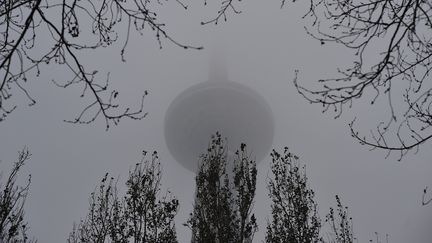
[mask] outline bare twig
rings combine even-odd
[[[128,107],[122,108],[118,100],[119,94],[118,90],[109,90],[109,76],[105,79],[98,76],[98,70],[91,70],[90,65],[83,63],[81,56],[82,52],[110,46],[120,39],[124,39],[124,44],[120,51],[121,60],[125,61],[124,53],[129,41],[132,30],[142,34],[147,29],[154,32],[160,48],[162,48],[162,41],[166,40],[177,46],[186,49],[199,49],[203,48],[183,44],[174,39],[167,33],[164,23],[159,22],[157,15],[152,9],[152,2],[147,0],[120,1],[116,0],[92,1],[64,0],[60,2],[50,0],[44,1],[36,0],[8,0],[1,2],[0,11],[0,121],[6,118],[15,108],[13,101],[9,101],[17,88],[24,92],[32,105],[37,102],[30,95],[24,83],[32,76],[39,76],[42,65],[61,65],[71,72],[71,78],[66,77],[64,81],[54,81],[57,86],[65,88],[74,85],[81,85],[83,90],[80,97],[88,97],[89,102],[76,117],[68,122],[79,124],[88,124],[101,117],[105,120],[106,128],[113,124],[118,124],[121,119],[126,118],[140,120],[147,115],[143,108],[143,103],[148,91],[145,91],[138,108],[134,110]],[[47,36],[43,41],[50,44],[49,50],[42,52],[42,44],[39,35]],[[92,35],[97,38],[86,38]],[[187,6],[180,4],[184,9]]]
[[[380,122],[369,137],[359,135],[350,124],[351,134],[362,144],[378,149],[400,152],[400,158],[406,155],[408,151],[415,150],[432,138],[432,92],[431,85],[427,81],[432,68],[432,37],[430,30],[432,26],[432,4],[428,1],[412,0],[402,1],[380,0],[357,1],[353,0],[325,0],[317,1],[311,0],[310,9],[306,16],[314,19],[312,26],[306,28],[308,34],[320,41],[323,45],[327,42],[333,42],[343,46],[355,54],[353,63],[350,67],[343,69],[338,69],[339,77],[317,80],[323,87],[317,90],[312,90],[299,84],[296,79],[294,83],[299,93],[310,102],[323,105],[325,111],[334,110],[336,118],[340,116],[344,107],[350,107],[354,101],[361,98],[366,99],[365,94],[376,93],[369,100],[372,105],[376,103],[380,96],[386,96],[389,109],[389,120]],[[405,85],[404,93],[399,93],[400,87]],[[401,101],[406,104],[406,109],[400,106]],[[381,48],[379,52],[375,51],[377,46]],[[368,60],[378,60],[373,62]]]

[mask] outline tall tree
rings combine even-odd
[[[92,193],[90,199],[90,207],[86,218],[74,227],[68,238],[68,242],[72,243],[85,242],[124,242],[173,243],[177,243],[176,233],[174,219],[178,209],[178,200],[172,197],[169,192],[162,196],[159,195],[161,184],[161,180],[162,172],[158,156],[155,151],[149,160],[144,156],[141,162],[137,164],[134,169],[129,172],[129,176],[126,183],[127,189],[126,195],[121,198],[119,196],[114,178],[108,178],[108,174],[104,175],[98,190]]]
[[[7,176],[6,181],[0,184],[0,242],[9,243],[16,242],[18,243],[35,242],[35,239],[29,239],[27,231],[28,231],[28,224],[25,219],[25,212],[24,208],[26,199],[28,195],[31,181],[30,175],[26,183],[22,186],[17,185],[16,181],[20,171],[32,154],[25,148],[19,152],[17,161],[13,165],[11,172]]]
[[[256,184],[256,163],[246,151],[246,145],[242,144],[239,150],[232,155],[228,155],[228,149],[225,141],[219,133],[212,137],[207,153],[202,156],[200,163],[199,170],[196,177],[196,195],[194,208],[186,225],[190,227],[192,231],[192,242],[199,243],[241,243],[252,242],[253,237],[258,228],[254,214],[252,214],[253,199],[255,194]]]
[[[330,42],[343,46],[348,50],[354,52],[352,64],[346,68],[339,68],[337,77],[317,80],[323,86],[316,91],[301,85],[295,79],[295,84],[299,92],[310,102],[323,105],[325,111],[335,111],[335,116],[339,118],[344,108],[351,107],[352,103],[359,99],[368,99],[372,105],[378,102],[387,102],[389,115],[387,120],[380,121],[376,129],[372,129],[369,137],[363,136],[356,131],[354,120],[350,125],[351,135],[362,144],[378,149],[382,149],[388,152],[398,151],[401,159],[409,150],[416,150],[422,145],[432,140],[432,90],[429,80],[432,67],[432,47],[430,43],[432,39],[432,5],[430,1],[412,0],[401,1],[379,0],[358,1],[354,0],[310,0],[309,11],[304,17],[312,19],[315,28],[308,26],[308,33],[323,44]]]
[[[112,220],[122,208],[119,205],[120,203],[117,197],[113,183],[113,178],[108,178],[108,172],[102,179],[97,191],[92,192],[89,201],[89,211],[86,218],[80,221],[79,225],[74,225],[73,229],[67,241],[71,243],[86,242],[98,242],[102,243],[107,241],[111,235],[110,229],[115,227],[110,225],[119,222]],[[123,220],[122,216],[117,220]]]
[[[329,224],[330,228],[330,232],[328,236],[328,243],[353,243],[356,238],[354,237],[353,228],[352,217],[349,216],[348,207],[344,206],[341,201],[340,197],[335,195],[337,205],[336,206],[336,211],[332,206],[329,211],[329,212],[326,216],[325,222]],[[377,239],[377,243],[379,242]]]
[[[348,206],[345,206],[338,195],[335,196],[336,202],[336,207],[330,207],[330,209],[326,216],[325,222],[329,228],[329,232],[327,232],[326,237],[327,240],[324,242],[331,243],[350,243],[359,242],[358,238],[355,236],[353,223],[353,219],[350,215]],[[381,236],[378,232],[374,232],[375,236],[374,239],[370,239],[368,242],[382,243],[386,242],[387,243],[389,242],[389,235],[386,233],[384,241]]]
[[[272,159],[271,168],[272,175],[269,179],[268,184],[269,196],[272,201],[271,210],[272,216],[267,226],[266,243],[283,243],[287,242],[294,243],[312,243],[321,241],[320,235],[321,221],[318,215],[317,206],[314,197],[314,192],[308,184],[307,179],[305,166],[300,164],[299,157],[293,154],[285,147],[283,154],[278,153],[274,149],[271,154]]]
[[[202,47],[194,47],[182,44],[174,39],[167,33],[165,24],[160,21],[154,9],[163,2],[159,1],[137,0],[132,1],[110,0],[102,1],[80,0],[45,1],[37,0],[1,0],[0,5],[0,122],[16,108],[15,101],[11,101],[11,97],[19,90],[23,91],[32,106],[36,103],[25,83],[38,77],[44,65],[55,66],[65,73],[64,80],[53,80],[57,86],[65,88],[75,86],[82,88],[81,97],[86,97],[87,104],[75,118],[68,121],[74,123],[90,123],[99,118],[105,119],[106,129],[112,124],[117,124],[122,118],[141,119],[147,114],[143,111],[143,103],[148,91],[145,91],[139,106],[136,110],[120,104],[119,99],[119,92],[109,88],[109,74],[98,74],[97,67],[92,67],[83,61],[82,55],[96,49],[108,47],[120,40],[122,45],[120,52],[121,60],[125,61],[124,55],[132,30],[141,34],[148,30],[154,32],[157,41],[162,48],[162,40],[167,40],[175,45],[185,48],[199,49]],[[179,1],[175,1],[183,8],[188,8]]]
[[[126,184],[128,189],[127,193],[124,199],[125,205],[125,212],[126,220],[129,225],[129,231],[133,236],[134,242],[172,243],[177,242],[174,218],[178,209],[178,200],[170,197],[169,192],[159,198],[161,182],[161,166],[155,151],[150,162],[137,164],[134,170],[129,173],[129,178]]]

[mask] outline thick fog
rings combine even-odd
[[[119,179],[119,188],[122,189],[129,169],[141,159],[142,150],[150,151],[158,150],[163,168],[163,188],[168,188],[180,200],[180,209],[176,217],[176,226],[179,242],[190,242],[190,229],[183,225],[192,209],[194,198],[194,174],[175,160],[168,150],[164,135],[164,122],[166,111],[173,100],[187,88],[208,80],[212,48],[222,48],[229,80],[242,84],[254,90],[265,99],[273,114],[274,126],[273,148],[280,149],[287,146],[306,164],[310,185],[315,190],[321,218],[324,219],[329,207],[335,205],[334,195],[339,194],[353,218],[355,236],[363,243],[375,237],[374,232],[378,232],[383,240],[388,233],[390,243],[404,243],[409,242],[428,243],[432,237],[432,205],[421,206],[422,192],[425,186],[432,186],[432,155],[431,144],[425,144],[416,154],[411,153],[399,162],[397,153],[385,158],[386,152],[363,147],[350,136],[348,124],[355,116],[360,130],[366,132],[388,116],[388,108],[384,101],[372,106],[369,99],[357,99],[351,109],[345,109],[341,118],[335,120],[332,112],[323,114],[320,105],[310,105],[296,90],[293,83],[295,69],[299,70],[298,82],[305,86],[316,87],[316,80],[336,74],[336,68],[350,63],[351,54],[335,44],[322,45],[306,34],[304,27],[308,22],[301,18],[307,9],[305,3],[290,3],[281,10],[279,1],[243,1],[237,6],[243,13],[228,15],[228,21],[203,26],[199,23],[214,16],[219,8],[219,2],[210,3],[206,6],[200,2],[190,3],[187,11],[174,2],[165,2],[160,8],[159,16],[167,25],[167,33],[180,42],[191,45],[204,46],[204,50],[185,50],[163,39],[161,49],[151,30],[142,36],[133,33],[125,52],[126,63],[121,62],[121,43],[81,55],[85,64],[104,73],[110,72],[111,86],[120,91],[119,100],[124,104],[138,108],[144,90],[150,91],[143,104],[148,116],[141,121],[125,120],[106,131],[103,118],[89,125],[75,125],[63,122],[64,119],[73,119],[86,104],[86,99],[80,99],[81,87],[58,88],[50,81],[68,75],[49,65],[42,69],[41,77],[28,81],[27,88],[38,104],[29,108],[23,96],[17,109],[0,125],[0,164],[3,174],[9,169],[19,150],[27,145],[33,156],[24,168],[20,177],[24,182],[26,174],[32,174],[32,183],[26,205],[26,214],[32,234],[41,242],[65,242],[74,222],[79,222],[87,213],[89,196],[106,172]],[[254,207],[259,226],[254,242],[260,242],[264,239],[270,207],[266,186],[270,158],[268,155],[258,166],[258,179]]]

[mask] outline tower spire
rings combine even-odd
[[[228,75],[226,63],[226,59],[224,54],[224,50],[222,46],[218,45],[215,47],[214,45],[212,48],[210,56],[209,73],[209,81],[214,82],[228,81]]]

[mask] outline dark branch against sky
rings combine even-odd
[[[170,102],[187,87],[207,80],[209,51],[187,51],[168,41],[161,51],[154,31],[145,32],[143,38],[130,38],[123,57],[128,61],[122,64],[121,52],[124,42],[113,44],[114,48],[97,49],[99,55],[91,55],[89,50],[81,50],[84,64],[96,65],[82,74],[66,47],[74,48],[74,15],[68,14],[71,34],[62,32],[57,18],[46,15],[44,20],[39,11],[34,11],[39,18],[38,24],[52,22],[58,31],[51,25],[45,26],[62,45],[55,50],[67,56],[76,72],[52,68],[51,64],[41,67],[40,78],[28,80],[25,87],[38,103],[34,107],[17,109],[0,124],[2,167],[8,161],[13,161],[14,151],[23,146],[23,141],[31,147],[33,156],[27,170],[32,172],[32,189],[27,201],[27,212],[32,235],[37,235],[41,242],[62,242],[73,224],[88,207],[87,197],[104,173],[109,172],[124,177],[143,149],[160,151],[166,174],[163,184],[178,195],[181,206],[176,218],[178,227],[177,231],[180,242],[190,239],[186,229],[180,227],[192,209],[194,175],[179,165],[168,152],[163,136],[163,119]],[[343,194],[344,202],[352,208],[351,214],[356,218],[355,231],[368,240],[374,231],[388,233],[392,242],[408,242],[418,237],[417,243],[430,238],[431,215],[421,207],[422,188],[430,184],[431,152],[425,149],[399,164],[391,156],[386,161],[382,153],[371,152],[356,143],[349,135],[348,125],[354,112],[368,115],[356,119],[362,127],[376,127],[376,121],[382,118],[382,110],[370,105],[370,100],[357,99],[352,109],[346,109],[340,119],[334,121],[330,115],[322,115],[319,107],[309,105],[297,92],[292,82],[296,69],[300,70],[298,81],[305,87],[316,88],[314,81],[333,75],[336,67],[347,64],[350,55],[331,42],[323,45],[306,34],[302,17],[308,9],[307,4],[287,5],[281,10],[280,2],[264,4],[256,0],[240,6],[234,1],[236,11],[243,11],[238,16],[228,7],[228,23],[200,25],[201,21],[211,21],[215,10],[190,4],[186,13],[181,6],[164,3],[168,7],[157,16],[162,22],[171,24],[170,29],[177,40],[191,40],[204,46],[220,43],[225,47],[229,79],[254,88],[267,100],[275,114],[276,125],[274,147],[289,146],[307,161],[308,174],[316,188],[316,198],[324,210],[334,202],[333,194]],[[137,104],[138,110],[142,95],[146,89],[150,91],[141,114],[149,114],[141,121],[125,121],[114,129],[104,133],[105,120],[101,119],[87,126],[70,126],[61,122],[95,101],[95,95],[76,103],[83,88],[59,89],[52,84],[51,77],[62,77],[56,80],[59,85],[66,85],[58,81],[76,77],[86,88],[84,76],[99,90],[103,90],[108,73],[112,90],[106,90],[105,103],[121,98],[124,104]],[[263,163],[258,166],[257,185],[255,208],[259,225],[264,225],[270,201],[265,196],[265,181],[269,163]],[[257,232],[255,238],[258,242],[264,238],[264,230]],[[19,87],[12,85],[16,94],[26,96]],[[403,100],[392,103],[395,107],[404,106]],[[92,82],[93,69],[98,69],[97,78]],[[49,42],[53,36],[38,36]],[[101,106],[95,103],[96,115]],[[84,94],[92,94],[88,86]],[[4,108],[11,111],[14,104]],[[40,58],[36,61],[44,62],[47,58]],[[67,36],[65,45],[61,36]],[[80,25],[80,29],[92,27]],[[120,109],[120,115],[126,110]]]

